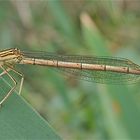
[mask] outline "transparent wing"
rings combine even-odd
[[[105,84],[128,84],[135,83],[139,81],[140,81],[140,77],[137,75],[130,74],[120,73],[113,72],[107,71],[98,71],[82,70],[82,71],[78,69],[72,69],[62,68],[57,69],[63,72],[67,75],[71,76],[77,79],[77,78],[81,78],[80,79],[92,82],[100,83]]]
[[[87,56],[69,55],[58,55],[50,53],[38,52],[23,52],[24,55],[30,57],[45,59],[50,60],[54,60],[70,62],[83,63],[104,65],[115,66],[128,67],[129,69],[133,69],[140,70],[140,66],[127,59],[115,57],[105,57]],[[135,74],[121,73],[117,72],[105,71],[85,70],[84,69],[80,70],[81,69],[65,68],[56,68],[68,75],[70,75],[76,78],[80,78],[84,80],[100,83],[119,84],[125,83],[123,84],[134,83],[140,81],[140,76]]]

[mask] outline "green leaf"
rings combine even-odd
[[[59,140],[61,139],[55,132],[47,122],[21,97],[20,97],[15,93],[14,92],[9,98],[3,105],[0,109],[0,139],[3,140],[10,140],[8,139],[15,140],[15,139],[22,140],[20,139],[25,140],[29,139],[32,140],[38,139],[41,140]],[[1,98],[1,93],[0,96]],[[1,88],[0,90],[1,92]]]

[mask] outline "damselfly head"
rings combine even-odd
[[[9,49],[1,51],[0,52],[0,61],[9,62],[16,62],[20,59],[18,58],[21,58],[20,50],[17,48],[11,48],[13,49]]]
[[[17,48],[10,48],[12,49],[7,49],[0,51],[0,56],[2,57],[6,55],[13,55],[11,54],[16,55],[20,54],[20,50]]]

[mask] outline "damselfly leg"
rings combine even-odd
[[[0,76],[3,76],[5,74],[13,81],[14,85],[9,91],[6,95],[0,102],[0,106],[2,106],[2,105],[11,94],[12,94],[16,87],[17,83],[15,79],[9,74],[10,68],[9,71],[2,66],[0,66],[3,71],[3,75]]]
[[[20,85],[18,93],[20,94],[21,92],[24,79],[24,78],[23,74],[22,74],[14,69],[15,68],[9,67],[7,67],[7,69],[2,66],[0,66],[3,71],[0,75],[0,77],[1,77],[6,74],[12,81],[14,85],[12,87],[10,84],[11,88],[4,98],[0,101],[0,106],[2,106],[2,105],[14,91],[16,89],[17,83],[17,82],[13,76],[10,76],[12,75],[8,72],[12,71],[17,74],[21,77]]]
[[[20,96],[23,85],[24,79],[24,75],[18,71],[16,70],[12,67],[8,65],[6,65],[8,68],[9,69],[21,77],[19,89],[18,93]]]

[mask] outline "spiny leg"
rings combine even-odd
[[[2,66],[0,66],[3,71],[3,75],[6,74],[7,74],[8,77],[13,81],[14,85],[6,95],[0,102],[0,106],[2,106],[2,105],[13,92],[15,89],[17,85],[17,83],[15,79],[7,72],[10,71],[10,68],[8,71]]]
[[[21,93],[22,88],[24,80],[24,75],[18,71],[16,70],[12,67],[8,65],[5,66],[9,67],[7,68],[11,70],[20,76],[21,76],[21,78],[19,90],[18,94],[20,95]]]

